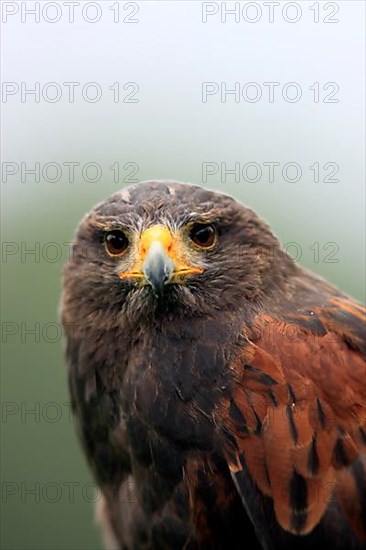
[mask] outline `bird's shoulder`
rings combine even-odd
[[[321,520],[328,508],[331,499],[336,499],[337,507],[348,520],[355,532],[362,536],[366,534],[362,510],[366,487],[366,407],[365,308],[336,290],[327,283],[304,272],[297,280],[292,281],[287,294],[283,295],[268,308],[263,308],[245,328],[245,344],[229,366],[234,382],[230,398],[222,401],[220,413],[226,440],[227,457],[234,481],[244,502],[250,492],[250,483],[263,497],[271,500],[276,518],[283,529],[295,534],[308,534]]]

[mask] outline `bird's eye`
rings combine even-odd
[[[196,223],[191,227],[189,235],[192,241],[197,245],[202,248],[211,248],[215,244],[216,240],[216,231],[213,225]]]
[[[129,243],[128,239],[124,233],[120,230],[113,230],[106,233],[105,238],[105,246],[108,253],[113,256],[120,256],[125,252],[128,247]]]

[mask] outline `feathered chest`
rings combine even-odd
[[[228,365],[235,346],[225,326],[218,323],[200,320],[174,327],[173,325],[142,334],[131,344],[123,391],[123,408],[132,424],[143,424],[148,432],[155,432],[181,445],[203,448],[211,447],[213,434],[212,418],[215,408],[231,385],[231,374]]]

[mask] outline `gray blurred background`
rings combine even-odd
[[[197,183],[232,194],[264,217],[292,256],[357,299],[365,300],[364,183],[364,2],[358,1],[277,3],[243,2],[237,12],[230,15],[216,2],[80,2],[71,7],[62,2],[25,2],[2,2],[2,203],[3,239],[2,262],[2,465],[2,549],[96,549],[101,547],[93,522],[93,503],[98,497],[74,433],[74,425],[70,417],[61,331],[58,325],[60,274],[76,224],[95,203],[134,180],[171,179]],[[227,9],[235,8],[235,2],[227,2]]]

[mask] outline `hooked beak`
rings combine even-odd
[[[187,252],[184,253],[185,248],[179,234],[172,235],[171,231],[166,227],[162,225],[155,225],[147,229],[142,233],[136,254],[136,258],[130,270],[118,273],[121,279],[134,279],[141,280],[143,284],[149,284],[152,288],[157,296],[162,295],[165,285],[171,283],[180,282],[182,278],[191,274],[196,274],[204,272],[202,268],[191,265],[186,259]]]
[[[149,248],[148,253],[142,267],[142,271],[146,279],[153,289],[156,295],[160,295],[163,293],[164,285],[168,283],[174,271],[175,267],[174,263],[167,253],[163,245],[160,241],[154,241]]]

